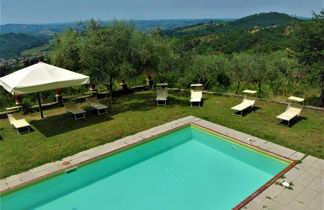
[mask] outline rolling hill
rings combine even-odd
[[[20,56],[36,56],[41,55],[50,50],[50,47],[47,43],[47,41],[53,39],[54,33],[60,33],[66,30],[67,28],[72,27],[79,31],[83,28],[76,23],[58,23],[56,24],[10,24],[0,25],[0,41],[1,47],[0,54],[0,58],[7,59],[12,57],[14,58]],[[158,25],[161,30],[167,29],[171,29],[199,23],[204,23],[217,20],[217,21],[221,21],[224,19],[176,19],[172,20],[139,20],[135,21],[135,22],[139,31],[150,31],[155,30]],[[102,23],[107,26],[110,22],[106,21]]]
[[[22,33],[29,34],[35,36],[39,38],[52,38],[55,33],[60,33],[64,31],[70,27],[74,28],[77,30],[82,30],[82,27],[75,22],[68,23],[43,24],[10,24],[0,25],[0,34],[13,33]],[[135,20],[136,25],[139,31],[150,31],[156,29],[157,26],[159,26],[161,30],[168,30],[180,27],[201,23],[206,23],[212,21],[226,21],[231,19],[175,19],[165,20]],[[109,21],[103,21],[104,26],[109,24]]]
[[[191,26],[181,27],[171,30],[166,30],[161,32],[161,35],[174,37],[175,36],[187,36],[206,35],[216,33],[221,33],[234,31],[239,30],[243,30],[256,29],[260,28],[281,26],[293,24],[300,20],[296,18],[283,13],[273,12],[263,13],[256,14],[241,18],[233,21],[223,22],[211,21],[207,23],[193,25]]]
[[[222,52],[229,53],[241,51],[250,50],[265,52],[272,49],[280,49],[289,48],[290,37],[286,32],[286,27],[302,20],[282,13],[272,12],[267,13],[261,13],[252,15],[235,20],[225,19],[199,19],[177,20],[135,20],[138,30],[145,31],[151,31],[160,26],[162,36],[179,37],[185,44],[187,49],[195,51],[199,53],[212,52]],[[59,23],[57,24],[41,24],[37,25],[19,24],[8,24],[0,26],[1,32],[10,34],[0,34],[0,42],[1,46],[0,53],[0,58],[7,58],[21,56],[36,56],[50,50],[50,47],[46,41],[53,38],[53,34],[62,32],[71,26],[78,30],[82,30],[80,26],[75,23]],[[103,24],[109,24],[107,21]]]
[[[44,42],[33,36],[27,34],[23,34],[19,33],[20,34],[11,33],[7,33],[9,34],[1,34],[0,37],[0,47],[1,45],[0,52],[0,58],[2,58],[6,59],[12,57],[14,57],[20,55],[20,52],[27,49],[42,45]]]

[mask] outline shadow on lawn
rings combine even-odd
[[[117,114],[123,112],[130,111],[147,111],[155,108],[156,107],[156,103],[155,98],[156,96],[154,92],[149,92],[151,93],[146,93],[136,94],[126,95],[119,97],[116,98],[115,104],[113,104],[111,112],[113,114]]]
[[[247,109],[243,111],[243,116],[245,116],[254,112],[262,108],[255,106],[254,105],[252,109]]]
[[[181,96],[181,98],[177,97],[169,96],[168,99],[168,103],[167,101],[168,107],[173,108],[175,106],[190,107],[191,105],[190,100],[190,96],[186,97]],[[207,99],[202,99],[201,106],[203,106],[204,102]]]
[[[282,121],[278,124],[281,125],[291,127],[298,123],[298,122],[303,120],[307,120],[307,118],[302,116],[300,116],[290,121],[289,126],[287,121]]]
[[[34,120],[29,123],[34,126],[37,130],[45,136],[48,137],[54,136],[60,134],[81,128],[82,128],[95,124],[111,120],[113,119],[108,112],[108,114],[104,115],[98,116],[94,110],[88,111],[87,109],[86,117],[85,119],[75,120],[74,119],[73,115],[71,115],[67,113],[53,116],[46,118],[42,120]]]
[[[242,117],[246,116],[262,108],[254,106],[253,108],[252,106],[252,109],[249,108],[242,111],[243,112],[239,111],[235,112],[236,111],[232,110],[233,111],[233,115],[241,116]]]
[[[156,93],[155,91],[152,91],[144,93],[130,95],[126,95],[119,97],[116,98],[116,102],[112,107],[111,113],[112,115],[128,111],[148,111],[156,108],[157,107],[165,107],[163,106],[157,106],[156,103]],[[190,95],[186,93],[182,94],[173,94],[168,96],[166,108],[173,108],[177,106],[188,107],[190,107]]]

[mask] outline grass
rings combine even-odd
[[[307,154],[315,156],[323,159],[324,119],[324,113],[308,110],[303,110],[301,119],[291,127],[279,126],[275,116],[285,110],[285,106],[261,101],[257,101],[257,109],[243,117],[233,116],[230,107],[240,102],[240,98],[204,95],[204,107],[190,107],[188,93],[183,92],[171,94],[169,100],[169,105],[165,107],[155,107],[155,92],[146,91],[118,97],[115,104],[110,107],[109,115],[98,117],[95,112],[88,110],[86,120],[74,121],[73,117],[68,115],[63,107],[45,111],[45,119],[39,121],[39,113],[35,113],[25,116],[32,126],[33,132],[19,136],[6,119],[0,119],[0,125],[4,128],[0,132],[0,156],[1,166],[0,177],[3,178],[55,160],[59,160],[65,157],[96,146],[107,143],[128,135],[177,119],[190,115],[202,118],[273,142]]]

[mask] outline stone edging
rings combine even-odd
[[[4,179],[0,180],[1,191],[6,191],[21,185],[31,182],[48,175],[51,174],[74,167],[80,164],[111,152],[137,142],[160,134],[169,130],[189,123],[193,123],[201,126],[206,127],[230,137],[240,140],[242,142],[276,154],[287,157],[294,160],[298,160],[304,157],[304,154],[258,138],[232,129],[191,116],[183,118],[155,127],[121,139],[83,151],[55,162],[48,163],[44,165],[31,169],[28,171],[8,177]]]
[[[294,160],[302,160],[290,170],[287,172],[275,182],[265,187],[264,191],[252,194],[253,198],[246,203],[242,203],[243,208],[252,210],[261,209],[265,206],[269,209],[295,209],[299,207],[303,209],[321,209],[323,200],[323,172],[324,160],[309,156],[305,158],[305,154],[293,150],[241,132],[198,118],[192,116],[188,116],[138,133],[85,151],[80,152],[74,155],[64,158],[61,160],[43,165],[22,173],[11,176],[4,179],[0,180],[0,191],[4,192],[18,186],[32,182],[43,178],[49,175],[72,168],[87,161],[100,157],[117,150],[139,142],[144,141],[149,138],[182,126],[188,124],[193,124],[221,133],[226,136],[231,137],[248,145],[254,146],[263,150],[283,156],[287,157]],[[288,189],[279,184],[284,181],[292,183],[293,189]]]

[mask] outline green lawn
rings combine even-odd
[[[95,112],[89,111],[85,120],[74,121],[73,117],[66,114],[64,108],[59,108],[45,111],[46,120],[39,120],[39,113],[34,113],[25,117],[32,126],[33,132],[19,136],[15,129],[11,128],[7,119],[0,120],[0,124],[4,129],[0,131],[0,153],[1,167],[0,178],[6,177],[52,161],[59,160],[65,157],[76,153],[120,138],[164,123],[190,115],[198,117],[259,137],[304,153],[313,155],[323,159],[324,123],[324,113],[308,110],[302,111],[302,118],[290,128],[278,125],[275,116],[285,110],[285,106],[277,104],[259,101],[256,102],[257,110],[243,117],[233,116],[230,107],[240,102],[241,98],[205,95],[204,107],[190,107],[188,93],[181,93],[171,94],[168,107],[155,107],[155,92],[145,91],[119,97],[110,109],[110,114],[98,117]]]

